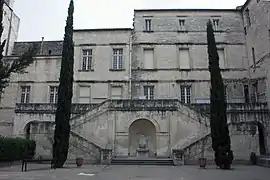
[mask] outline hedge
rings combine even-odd
[[[26,139],[18,138],[0,137],[0,161],[10,161],[21,160],[25,158],[33,158],[33,157],[35,154],[36,145],[35,141]]]

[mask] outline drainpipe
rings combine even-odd
[[[132,45],[133,33],[132,31],[130,36],[129,43],[129,99],[132,99],[132,86],[131,88],[132,84]]]

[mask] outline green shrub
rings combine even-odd
[[[30,140],[26,139],[18,138],[0,137],[0,161],[8,161],[21,160],[25,158],[32,158],[35,154],[36,145],[35,141]]]

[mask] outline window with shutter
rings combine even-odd
[[[190,66],[190,62],[189,49],[179,49],[179,61],[180,69],[188,69],[192,68]]]
[[[144,69],[153,69],[154,67],[154,50],[152,49],[144,49]]]
[[[86,103],[84,104],[90,103],[91,96],[90,93],[90,86],[80,86],[79,89],[80,87],[79,96],[79,103]]]

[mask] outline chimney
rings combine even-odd
[[[42,37],[42,39],[40,49],[40,53],[42,56],[43,52],[43,49],[44,37]]]

